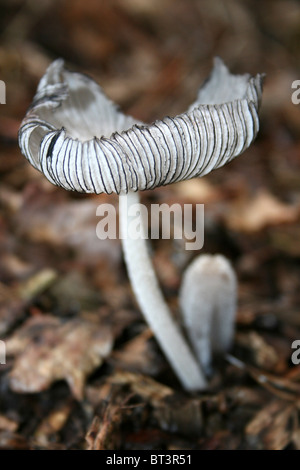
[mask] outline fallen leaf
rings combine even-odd
[[[127,372],[116,372],[113,376],[109,378],[110,383],[117,384],[127,384],[132,392],[137,395],[150,404],[153,409],[153,416],[163,431],[175,432],[179,432],[183,435],[189,436],[199,435],[203,428],[202,405],[202,400],[195,398],[188,398],[177,393],[172,389],[159,383],[151,378],[139,374],[135,374]]]
[[[199,445],[199,450],[234,450],[238,449],[240,444],[240,440],[238,436],[232,435],[229,430],[219,430],[211,437],[207,439],[201,440],[200,447]]]
[[[35,432],[34,435],[35,442],[36,442],[40,445],[47,446],[51,440],[53,443],[54,436],[62,429],[66,422],[69,417],[73,407],[71,403],[64,403],[64,404],[51,411],[49,415],[45,417]]]
[[[120,448],[122,439],[122,428],[126,424],[126,428],[130,428],[133,423],[135,429],[140,426],[141,412],[144,408],[144,404],[134,403],[131,402],[135,395],[125,381],[125,377],[123,377],[124,381],[121,380],[116,382],[110,380],[103,383],[99,386],[91,386],[87,388],[87,399],[93,405],[96,412],[91,425],[86,435],[86,440],[88,444],[88,450],[111,450]],[[114,373],[113,377],[117,376]],[[138,412],[133,412],[134,409]]]
[[[213,202],[220,199],[222,196],[220,190],[213,186],[209,181],[204,178],[196,178],[194,179],[182,181],[176,184],[175,188],[175,192],[179,197],[188,199],[193,202],[201,204]]]
[[[264,408],[258,412],[246,427],[246,435],[248,443],[255,449],[262,448],[266,450],[282,450],[290,443],[293,437],[293,428],[291,425],[292,418],[295,417],[295,407],[280,400],[274,400]]]
[[[15,294],[14,290],[1,283],[0,284],[0,336],[4,335],[11,327],[25,315],[24,306],[24,302],[19,298]]]
[[[299,428],[295,430],[293,434],[292,440],[294,445],[296,449],[296,450],[300,450],[300,430]]]
[[[41,185],[37,184],[28,188],[23,197],[24,201],[22,206],[15,216],[15,223],[18,229],[18,235],[36,243],[46,243],[55,246],[62,246],[71,248],[78,256],[79,259],[84,258],[85,262],[89,261],[94,263],[96,259],[105,256],[113,261],[119,261],[121,254],[121,248],[117,239],[98,239],[96,231],[98,223],[101,217],[96,215],[97,209],[102,203],[108,203],[112,205],[112,218],[114,214],[114,202],[116,202],[113,196],[102,195],[94,198],[88,198],[81,200],[67,200],[65,195],[63,195],[59,192],[52,192],[44,189]]]
[[[118,371],[108,379],[109,383],[113,384],[122,385],[126,385],[130,386],[131,390],[135,393],[146,399],[148,401],[154,406],[158,403],[164,398],[175,393],[172,388],[166,386],[159,383],[153,379],[149,377],[145,376],[141,374],[137,374],[129,372],[122,371]]]
[[[117,371],[99,386],[90,386],[87,390],[87,398],[93,405],[97,413],[87,434],[86,438],[90,449],[105,450],[119,448],[122,441],[122,429],[126,428],[127,433],[133,426],[134,431],[130,438],[137,442],[138,440],[136,435],[141,425],[142,427],[141,433],[144,433],[145,423],[153,423],[155,428],[151,432],[157,432],[157,427],[166,432],[173,433],[177,432],[182,436],[199,436],[203,429],[202,406],[202,399],[186,397],[146,376],[122,371]]]
[[[256,381],[263,387],[267,390],[276,396],[283,399],[283,400],[295,403],[298,399],[300,392],[300,388],[299,384],[295,380],[299,375],[292,376],[290,380],[288,374],[286,377],[268,373],[262,370],[247,364],[233,356],[227,353],[226,359],[233,365],[239,369],[247,371],[252,377]],[[298,367],[291,370],[293,371],[298,371]]]
[[[264,369],[270,371],[274,370],[279,362],[280,358],[277,353],[275,349],[269,344],[265,341],[263,337],[254,331],[247,333],[240,333],[236,335],[236,343],[240,346],[246,349],[251,355],[251,357],[254,361],[256,366]]]
[[[31,318],[6,341],[7,355],[17,355],[10,376],[10,385],[12,390],[19,393],[30,393],[39,392],[46,389],[55,381],[63,379],[67,381],[74,395],[78,400],[82,399],[85,381],[88,375],[102,364],[104,358],[110,354],[112,347],[112,337],[109,329],[104,325],[99,325],[79,319],[65,321],[48,315]]]
[[[14,432],[18,429],[19,425],[19,423],[18,422],[3,415],[0,415],[0,430]]]
[[[88,450],[110,450],[117,449],[120,444],[120,428],[127,411],[125,405],[130,396],[124,397],[124,393],[121,394],[119,390],[110,397],[109,403],[103,404],[101,416],[95,416],[91,426],[86,436],[86,440],[88,444]]]
[[[81,311],[85,311],[97,309],[101,303],[101,293],[95,288],[91,284],[81,272],[74,270],[60,276],[51,286],[48,291],[48,302],[61,314],[68,314]]]
[[[22,436],[18,434],[12,432],[6,431],[0,431],[0,450],[29,450],[30,446],[27,440]]]
[[[289,256],[297,258],[300,257],[300,246],[299,242],[300,236],[300,228],[299,224],[286,227],[275,227],[270,234],[270,243],[273,248]]]
[[[228,227],[233,230],[248,232],[256,232],[266,227],[275,225],[286,224],[294,222],[299,218],[299,208],[282,202],[270,193],[262,189],[253,199],[244,199],[236,203],[225,217],[225,221]]]
[[[21,279],[30,275],[34,269],[31,264],[27,263],[21,259],[13,253],[2,253],[1,258],[0,277],[3,279]]]
[[[160,372],[164,363],[163,362],[161,357],[155,350],[153,344],[149,341],[153,336],[152,332],[148,329],[146,330],[126,343],[122,348],[112,353],[110,361],[120,369],[124,369],[130,371],[147,375],[154,375]]]
[[[25,312],[27,307],[35,296],[46,290],[55,279],[57,275],[55,271],[48,269],[43,269],[21,282],[16,286],[10,287],[0,283],[0,336],[6,334],[11,327],[25,316]]]
[[[0,137],[4,137],[6,139],[10,141],[16,141],[17,139],[18,131],[20,126],[20,122],[17,120],[12,118],[1,116],[0,117]]]

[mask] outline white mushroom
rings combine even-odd
[[[217,59],[211,76],[200,90],[197,100],[187,112],[173,118],[166,117],[149,125],[145,125],[121,113],[105,95],[96,83],[84,75],[67,71],[62,60],[57,60],[50,66],[41,80],[32,105],[22,123],[19,133],[19,142],[22,152],[35,168],[42,172],[52,183],[69,190],[91,193],[120,193],[121,228],[125,226],[131,205],[139,202],[137,191],[152,188],[209,173],[212,169],[219,168],[245,150],[255,138],[259,128],[258,111],[262,88],[262,75],[254,77],[247,75],[231,75],[221,60]],[[132,240],[125,236],[122,241],[129,275],[134,291],[143,313],[165,354],[182,384],[188,390],[204,389],[206,382],[205,378],[161,295],[144,240]],[[122,210],[126,204],[128,212]]]
[[[228,260],[223,255],[199,255],[188,267],[184,273],[179,296],[179,301],[183,323],[195,353],[202,367],[206,373],[210,373],[212,358],[212,353],[224,353],[228,351],[232,344],[236,312],[237,296],[237,283],[235,273]]]

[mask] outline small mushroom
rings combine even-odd
[[[212,74],[200,90],[196,101],[187,112],[173,118],[168,117],[147,125],[121,113],[94,81],[84,75],[66,70],[63,61],[59,59],[52,63],[41,80],[32,104],[21,125],[19,136],[21,151],[34,167],[45,174],[49,181],[68,190],[90,193],[120,193],[120,225],[124,234],[131,205],[139,203],[138,191],[148,189],[207,174],[212,170],[222,166],[245,150],[255,138],[259,128],[258,111],[262,88],[262,76],[232,75],[220,59],[216,59]],[[133,240],[124,235],[122,239],[125,258],[134,293],[142,311],[157,340],[182,384],[188,390],[199,390],[205,388],[206,380],[180,330],[174,321],[160,291],[144,239]]]
[[[235,272],[227,259],[221,255],[200,255],[190,264],[184,273],[179,295],[179,302],[183,323],[195,353],[204,371],[208,374],[211,369],[212,353],[224,353],[228,351],[232,344],[236,312],[237,296],[237,284]]]

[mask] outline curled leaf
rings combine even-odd
[[[101,365],[103,359],[109,355],[112,347],[112,338],[109,330],[104,326],[100,326],[80,319],[76,319],[64,322],[57,318],[49,316],[30,318],[7,342],[7,354],[12,355],[17,355],[10,377],[10,385],[13,391],[21,393],[28,393],[39,392],[46,389],[55,381],[63,379],[67,381],[74,395],[78,399],[82,398],[86,378],[94,369]]]

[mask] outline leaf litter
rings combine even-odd
[[[276,0],[271,10],[267,1],[253,6],[233,0],[224,8],[217,0],[200,2],[122,0],[100,2],[68,0],[45,5],[42,9],[34,1],[29,8],[19,9],[19,2],[5,2],[1,19],[0,64],[8,94],[7,104],[0,109],[0,334],[6,346],[6,364],[0,364],[0,449],[257,449],[300,449],[299,405],[300,381],[299,366],[291,363],[292,342],[300,338],[299,250],[300,150],[299,108],[291,103],[291,82],[299,78],[299,7],[291,0]],[[92,197],[63,192],[47,183],[21,156],[17,143],[17,129],[30,103],[39,78],[55,55],[63,56],[72,67],[92,75],[125,111],[147,121],[181,112],[195,98],[200,78],[205,77],[216,52],[238,73],[266,72],[267,76],[261,113],[261,130],[255,143],[245,156],[207,177],[142,195],[144,203],[205,203],[205,253],[223,253],[232,261],[239,280],[239,301],[235,339],[230,357],[215,358],[208,391],[189,395],[183,392],[142,318],[131,292],[118,241],[98,240],[95,235],[97,206],[102,202],[118,203],[113,197]],[[184,267],[199,253],[187,253],[179,241],[155,240],[152,244],[152,255],[165,296],[174,314],[178,319],[178,290]]]

